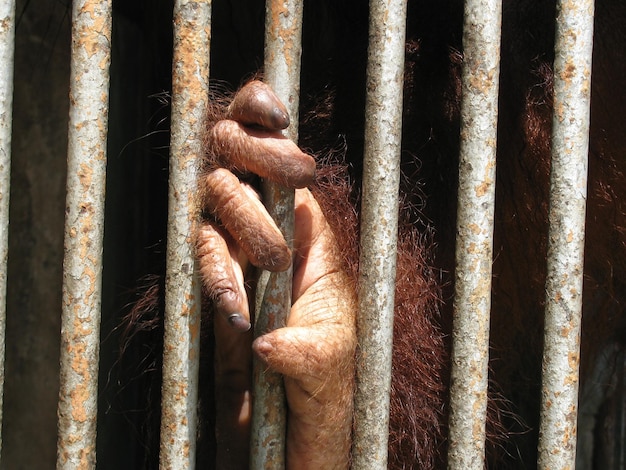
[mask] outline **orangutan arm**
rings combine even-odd
[[[250,347],[270,369],[284,374],[288,405],[287,468],[348,468],[349,462],[355,347],[355,298],[354,285],[343,270],[342,261],[335,238],[316,200],[305,186],[313,182],[315,167],[313,159],[299,150],[295,144],[282,136],[276,127],[285,127],[281,106],[270,90],[256,82],[251,82],[238,93],[226,114],[227,119],[217,121],[208,132],[208,149],[212,156],[210,170],[202,182],[206,209],[220,222],[206,222],[198,234],[198,252],[205,291],[213,299],[217,314],[215,320],[216,344],[216,374],[218,421],[218,465],[238,467],[246,465],[250,415]],[[251,345],[249,301],[246,276],[249,264],[275,271],[285,270],[293,257],[293,305],[285,327],[259,337]],[[290,252],[282,236],[251,188],[241,183],[235,173],[252,172],[287,186],[302,188],[296,190],[294,253]]]

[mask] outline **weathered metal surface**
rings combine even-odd
[[[15,29],[15,0],[2,0],[0,4],[0,430],[2,426],[2,412],[4,381],[5,342],[7,275],[8,245],[9,211],[11,141],[12,119],[13,84]],[[0,436],[0,450],[2,442]]]
[[[355,399],[355,431],[353,449],[353,469],[387,468],[387,457],[393,328],[398,220],[398,194],[399,188],[405,34],[407,5],[405,0],[380,1],[372,0],[370,6],[369,43],[367,73],[367,90],[361,224],[361,245],[359,287],[358,341],[359,349],[356,372],[357,388]]]
[[[448,464],[449,469],[484,469],[484,463],[488,373],[489,321],[491,301],[491,290],[495,181],[501,18],[501,2],[497,0],[473,0],[465,2],[463,42],[464,53],[461,116],[461,143],[460,150],[454,307]]]
[[[72,8],[72,49],[70,84],[70,111],[68,145],[68,161],[62,315],[60,388],[58,410],[58,436],[57,469],[86,469],[95,467],[96,455],[97,383],[99,355],[102,259],[104,211],[110,51],[111,39],[111,1],[76,0]]]
[[[199,160],[202,153],[202,128],[208,103],[209,61],[211,0],[176,0],[174,8],[174,41],[169,184],[166,292],[161,420],[160,469],[194,469],[196,452],[198,375],[200,320],[200,285],[196,272],[194,236],[199,218],[198,183]]]
[[[542,469],[573,469],[575,465],[578,388],[579,382],[580,328],[582,304],[584,234],[586,206],[588,153],[594,6],[593,0],[582,0],[577,2],[561,1],[557,4],[557,17],[554,74],[554,103],[548,256],[543,364],[541,415],[538,467]]]
[[[297,143],[298,132],[302,20],[303,0],[266,0],[265,43],[265,80],[273,89],[286,107],[290,117],[290,125],[284,134]],[[252,469],[285,469],[285,454],[286,406],[282,376],[271,372],[254,358],[254,381],[250,462]],[[292,270],[291,266],[287,271],[276,273],[262,272],[257,287],[255,318],[255,337],[285,325],[286,319],[291,308]],[[262,187],[264,203],[288,242],[290,249],[293,249],[294,211],[294,191],[265,181]]]

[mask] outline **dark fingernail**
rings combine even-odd
[[[241,314],[237,313],[233,313],[228,317],[228,321],[231,326],[235,329],[239,331],[244,332],[248,331],[251,327],[251,325]]]
[[[285,129],[289,126],[290,122],[289,116],[286,111],[278,107],[274,107],[272,111],[271,121],[274,128],[279,129]]]

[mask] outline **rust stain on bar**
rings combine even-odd
[[[200,285],[196,275],[194,237],[199,216],[198,193],[197,185],[199,162],[202,152],[202,123],[208,104],[209,59],[211,4],[210,0],[176,0],[174,8],[174,44],[172,96],[172,107],[169,176],[169,213],[167,247],[167,261],[163,365],[160,468],[190,469],[195,467],[200,313]]]
[[[108,96],[111,30],[111,1],[78,0],[73,3],[72,18],[72,48],[67,190],[61,345],[61,365],[58,413],[58,437],[57,468],[88,469],[95,467],[95,444],[97,401],[97,387],[100,323],[102,251],[106,157],[106,136],[108,125]]]
[[[582,0],[578,2],[558,1],[554,71],[554,112],[552,132],[552,159],[550,195],[548,264],[547,268],[541,415],[538,465],[539,469],[573,468],[575,464],[576,448],[579,371],[580,328],[582,304],[584,232],[586,207],[587,163],[589,136],[590,91],[594,6],[593,0]]]
[[[358,349],[356,367],[356,391],[354,405],[355,421],[353,445],[353,469],[358,470],[387,468],[389,405],[391,378],[391,358],[395,288],[399,182],[402,117],[402,100],[407,0],[370,0],[369,38],[367,71],[363,176],[359,273],[358,313],[357,317]]]
[[[501,2],[497,0],[470,0],[465,3],[463,41],[465,59],[463,65],[463,93],[461,113],[461,143],[459,171],[456,262],[450,409],[451,407],[448,457],[448,469],[482,469],[484,465],[489,329],[495,188],[495,163],[497,136],[497,108],[499,81]]]
[[[286,107],[290,118],[290,125],[286,132],[287,137],[297,142],[298,134],[302,17],[303,7],[302,0],[267,0],[266,5],[265,79]],[[282,376],[268,372],[262,364],[254,360],[252,424],[250,462],[251,469],[285,469],[285,450],[286,406]],[[255,337],[270,330],[284,326],[291,307],[291,287],[292,267],[286,271],[278,273],[262,272],[257,288],[255,318]],[[269,213],[273,217],[292,250],[295,191],[265,181],[262,186],[263,198]]]

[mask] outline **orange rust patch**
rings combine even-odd
[[[298,48],[300,38],[298,33],[300,29],[296,18],[290,18],[290,12],[287,3],[288,0],[271,0],[271,27],[269,32],[274,42],[278,42],[282,47],[279,55],[284,58],[288,69],[293,69],[292,60],[299,60],[299,54],[293,50]],[[269,59],[270,64],[275,61],[275,57],[273,56]],[[294,98],[289,97],[289,102]],[[285,27],[288,23],[291,27]],[[277,52],[273,50],[272,55]]]
[[[70,393],[71,411],[73,419],[79,422],[84,422],[88,420],[88,416],[85,408],[85,404],[89,399],[91,395],[87,384],[91,377],[89,370],[89,364],[87,358],[85,357],[86,347],[83,343],[79,341],[79,337],[74,339],[67,349],[71,359],[72,369],[81,379],[79,383],[72,389]]]
[[[486,195],[490,189],[492,185],[493,181],[491,177],[486,174],[483,182],[475,187],[475,193],[477,197],[482,197]],[[486,171],[488,174],[493,167],[493,163],[487,166]]]
[[[576,66],[570,61],[569,60],[564,69],[561,73],[560,75],[562,80],[567,81],[571,80],[575,75],[576,70]]]
[[[469,230],[470,230],[473,234],[478,235],[481,233],[481,228],[478,224],[472,223],[468,225]]]
[[[92,182],[93,174],[93,170],[90,166],[85,163],[81,163],[80,168],[78,172],[78,177],[85,191],[91,186]]]
[[[101,44],[110,44],[111,29],[109,19],[111,15],[108,8],[97,8],[100,4],[96,2],[86,2],[79,13],[79,15],[88,15],[92,20],[90,24],[86,24],[78,34],[82,44],[89,57],[91,57],[103,49]],[[104,36],[104,40],[99,40],[100,36]],[[106,64],[103,67],[101,62],[100,67],[104,68]]]
[[[89,278],[89,288],[85,292],[85,296],[84,301],[85,305],[90,305],[89,301],[92,295],[96,289],[96,274],[91,267],[86,266],[83,270],[83,274]]]

